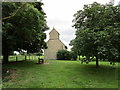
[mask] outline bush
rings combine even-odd
[[[59,50],[57,53],[57,59],[60,60],[77,60],[77,55],[73,52],[72,52],[65,50]]]
[[[77,60],[77,54],[75,54],[75,53],[71,51],[70,53],[71,59],[72,60]]]
[[[57,59],[60,60],[71,60],[71,56],[69,51],[65,50],[59,50],[57,53]]]

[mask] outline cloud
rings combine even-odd
[[[84,8],[82,7],[86,4],[90,4],[96,1],[96,2],[100,3],[105,4],[111,1],[109,0],[43,0],[44,5],[43,8],[47,16],[47,19],[48,25],[50,28],[50,30],[46,31],[47,37],[46,42],[49,38],[49,33],[52,29],[54,26],[55,28],[60,34],[60,38],[62,42],[70,48],[70,46],[68,46],[70,42],[70,40],[74,39],[75,37],[75,29],[71,26],[73,25],[72,20],[74,19],[73,15],[79,10]],[[115,4],[117,4],[119,0],[115,0]]]

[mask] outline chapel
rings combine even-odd
[[[66,50],[67,48],[59,38],[60,35],[57,30],[56,31],[54,27],[49,34],[49,40],[47,42],[47,47],[49,48],[45,49],[44,50],[44,59],[47,60],[56,60],[57,58],[57,54],[58,50]]]

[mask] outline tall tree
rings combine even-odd
[[[97,68],[99,66],[98,61],[99,58],[103,58],[105,57],[108,59],[112,60],[116,60],[120,59],[120,24],[120,8],[119,6],[107,5],[102,5],[96,2],[92,3],[94,4],[85,5],[83,9],[84,10],[80,10],[74,15],[75,19],[73,21],[74,23],[73,28],[74,26],[76,30],[77,28],[76,34],[76,38],[73,40],[72,40],[70,44],[73,45],[73,50],[80,53],[81,55],[89,57],[96,57],[96,64]]]
[[[46,34],[43,32],[45,31],[49,28],[48,27],[46,23],[47,23],[45,17],[46,19],[46,16],[41,6],[44,4],[40,2],[25,3],[23,2],[3,2],[2,7],[3,7],[2,14],[3,24],[2,22],[3,27],[2,42],[3,40],[2,46],[3,62],[6,63],[8,62],[8,57],[11,52],[15,50],[19,50],[18,51],[22,49],[26,50],[30,53],[37,52],[44,48],[46,48],[46,42],[45,44],[44,39],[46,39]]]

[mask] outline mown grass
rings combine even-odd
[[[13,76],[11,80],[5,81],[3,83],[3,88],[118,88],[118,69],[119,67],[117,63],[115,66],[110,65],[109,62],[100,62],[100,67],[98,68],[95,67],[95,62],[91,62],[88,64],[81,64],[80,61],[71,61],[53,60],[44,60],[46,61],[44,62],[48,64],[36,64],[37,63],[37,59],[35,60],[29,60],[21,62],[12,63],[3,65],[3,68],[12,69],[16,71],[14,73],[13,71]]]

